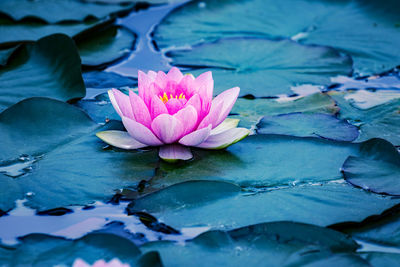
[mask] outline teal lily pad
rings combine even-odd
[[[206,187],[212,188],[213,184],[204,180],[205,185],[199,187],[199,183],[194,181],[177,184],[135,200],[127,207],[129,215],[140,211],[149,213],[165,223],[175,228],[206,226],[216,229],[231,229],[264,222],[270,222],[283,220],[310,223],[321,226],[325,226],[347,222],[359,222],[372,215],[378,215],[390,208],[400,203],[400,200],[367,192],[344,183],[310,184],[302,186],[295,186],[267,192],[250,193],[245,191],[227,195],[221,194],[219,198],[208,200]],[[200,198],[195,203],[192,198]],[[231,188],[231,184],[227,183],[226,187]],[[188,194],[183,192],[192,192]]]
[[[110,88],[133,87],[137,87],[137,80],[132,78],[123,76],[116,73],[111,72],[99,71],[89,71],[83,73],[83,77],[85,84],[86,88]]]
[[[175,50],[168,52],[167,56],[171,57],[173,65],[192,68],[202,68],[198,70],[189,70],[196,76],[204,71],[211,70],[215,81],[215,94],[236,86],[241,87],[240,96],[251,95],[257,97],[273,96],[283,94],[294,94],[290,87],[303,84],[311,84],[322,85],[330,83],[330,77],[338,75],[348,75],[352,71],[350,58],[340,54],[332,48],[315,46],[305,46],[289,40],[273,41],[265,39],[247,38],[243,39],[226,39],[213,43],[196,46],[189,50]]]
[[[353,58],[355,71],[361,74],[379,73],[390,69],[399,65],[400,57],[398,50],[398,43],[400,43],[400,32],[399,23],[400,5],[398,1],[387,1],[383,3],[372,0],[362,1],[358,0],[354,1],[302,0],[294,2],[289,0],[278,1],[270,0],[260,0],[242,1],[230,0],[226,1],[198,0],[186,4],[170,13],[155,30],[154,37],[159,47],[163,48],[172,47],[179,47],[196,44],[200,42],[212,42],[221,38],[232,37],[252,37],[276,39],[287,38],[303,43],[328,46],[336,48],[349,55]]]
[[[257,126],[258,127],[257,132],[261,134],[278,134],[305,137],[320,137],[326,139],[341,141],[354,141],[359,135],[357,127],[350,124],[346,121],[337,119],[336,117],[330,115],[317,113],[315,114],[291,113],[275,116],[267,116],[263,118]]]
[[[259,188],[266,190],[277,187],[308,183],[316,183],[343,179],[340,169],[345,161],[349,156],[359,156],[363,153],[362,149],[375,147],[375,155],[390,153],[389,147],[393,147],[390,143],[378,139],[359,144],[325,140],[318,138],[303,138],[279,135],[252,135],[225,150],[219,151],[193,150],[194,160],[186,163],[173,165],[162,163],[155,176],[150,180],[145,192],[155,191],[167,186],[186,181],[197,180],[215,180],[232,182],[251,190]]]
[[[111,4],[107,5],[74,0],[42,0],[38,1],[24,0],[4,0],[0,2],[0,12],[12,18],[13,20],[17,21],[28,18],[36,18],[49,23],[56,23],[64,21],[83,21],[89,18],[102,18],[111,15],[123,12],[127,12],[134,6],[130,5],[126,5]]]
[[[15,51],[18,47],[19,46],[15,46],[10,48],[0,50],[0,66],[5,66],[7,63],[9,58]]]
[[[72,266],[75,260],[79,258],[90,264],[100,260],[104,260],[108,262],[115,258],[124,263],[134,266],[162,266],[157,253],[151,253],[143,254],[131,241],[115,235],[102,233],[93,233],[76,240],[71,240],[40,234],[32,234],[21,238],[22,243],[13,247],[8,247],[4,246],[0,247],[0,265],[5,266]],[[156,265],[149,265],[150,257]]]
[[[330,95],[336,101],[338,106],[340,109],[339,118],[348,120],[351,123],[359,126],[360,130],[359,138],[355,141],[364,141],[373,138],[382,138],[396,145],[400,145],[400,135],[398,134],[400,130],[400,99],[395,99],[383,104],[367,109],[360,109],[353,105],[352,102],[345,99],[345,94],[332,92]]]
[[[343,165],[342,169],[345,179],[352,184],[367,190],[377,193],[382,193],[400,196],[400,187],[399,183],[400,173],[400,154],[397,149],[386,142],[385,144],[379,144],[380,141],[376,141],[375,145],[370,146],[368,142],[374,142],[371,140],[366,143],[363,144],[360,150],[361,152],[358,157],[350,156]],[[385,145],[387,149],[382,149]]]
[[[329,229],[316,226],[290,222],[273,222],[249,226],[227,232],[221,231],[208,231],[182,245],[169,241],[150,242],[140,247],[142,251],[159,251],[164,266],[217,266],[221,265],[232,266],[303,266],[308,263],[320,261],[326,264],[330,262],[332,257],[339,258],[339,262],[349,263],[353,266],[369,266],[366,262],[356,256],[354,252],[358,246],[352,239],[341,233]]]
[[[136,39],[136,35],[125,28],[113,26],[111,27],[101,29],[92,33],[85,34],[80,38],[75,39],[82,60],[82,64],[88,66],[100,66],[114,62],[128,55],[134,47]]]
[[[81,68],[79,55],[74,43],[69,37],[59,34],[46,37],[33,44],[26,44],[12,59],[6,67],[0,69],[0,89],[1,93],[0,100],[0,110],[1,110],[26,98],[37,96],[51,97],[59,100],[66,101],[81,98],[85,96],[85,88],[81,73]]]
[[[292,101],[278,102],[277,99],[251,99],[239,98],[236,102],[231,112],[233,118],[241,119],[240,120],[239,126],[247,128],[255,128],[260,119],[265,115],[272,116],[297,112],[301,112],[307,114],[320,113],[331,114],[335,114],[340,110],[335,104],[334,100],[327,95],[320,93],[310,95]]]
[[[375,252],[364,252],[366,253],[361,253],[360,256],[367,260],[372,266],[377,267],[396,266],[400,261],[400,254],[396,253]]]
[[[0,113],[1,143],[2,157],[0,171],[0,180],[3,188],[8,188],[0,195],[0,209],[6,211],[14,207],[15,200],[25,198],[25,194],[29,193],[28,201],[24,204],[39,210],[44,210],[71,205],[86,205],[97,200],[106,201],[110,200],[117,190],[127,187],[134,187],[142,180],[147,180],[153,176],[155,167],[158,161],[157,150],[128,152],[116,150],[103,150],[104,145],[94,134],[99,131],[115,129],[122,130],[121,123],[111,122],[103,126],[97,125],[82,111],[68,104],[54,100],[42,98],[31,98],[23,101]],[[24,163],[28,163],[28,170],[23,169],[21,174],[13,175],[10,170],[6,171],[9,166],[17,167]]]

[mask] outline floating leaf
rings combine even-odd
[[[330,115],[317,113],[316,114],[291,113],[275,116],[267,116],[263,118],[257,126],[258,128],[257,132],[261,134],[278,134],[305,137],[320,137],[326,139],[341,141],[354,141],[358,136],[358,129],[346,121],[337,119],[337,118]]]
[[[78,257],[90,264],[102,259],[108,262],[115,258],[119,259],[123,263],[131,264],[131,266],[155,266],[153,265],[143,264],[143,258],[147,257],[147,262],[152,258],[157,262],[158,255],[152,254],[147,254],[143,255],[137,247],[133,243],[126,239],[112,234],[103,234],[98,233],[94,234],[89,234],[77,240],[71,240],[40,234],[32,234],[21,238],[22,243],[14,247],[0,247],[0,265],[5,266],[61,266],[59,265],[71,266]]]
[[[295,2],[288,0],[279,1],[269,0],[253,0],[241,1],[231,0],[225,1],[199,0],[192,1],[170,13],[155,30],[154,37],[159,47],[180,47],[195,44],[201,42],[211,42],[221,38],[232,37],[257,37],[274,39],[289,38],[303,43],[330,46],[352,56],[356,72],[363,74],[382,72],[399,65],[400,59],[398,48],[400,41],[399,17],[400,11],[400,5],[398,1],[387,1],[380,3],[373,0],[359,1],[300,0]]]
[[[130,87],[136,87],[137,85],[137,81],[129,77],[126,77],[112,72],[98,71],[92,71],[88,72],[84,72],[83,74],[83,78],[85,83],[86,88],[119,88],[127,86]]]
[[[106,5],[94,3],[85,3],[84,1],[68,0],[41,0],[37,1],[25,0],[4,0],[0,2],[0,13],[3,13],[17,21],[27,18],[36,18],[49,23],[55,23],[63,21],[82,21],[89,18],[102,18],[112,14],[129,11],[133,6],[131,5],[124,5],[112,4]]]
[[[362,151],[358,157],[350,156],[343,165],[342,169],[345,179],[349,182],[354,185],[373,192],[400,196],[400,186],[399,182],[400,174],[400,154],[395,147],[386,142],[379,144],[381,141],[371,140],[362,144],[360,151]],[[375,142],[374,146],[369,144]]]
[[[396,266],[400,261],[400,254],[396,253],[373,252],[372,252],[369,252],[365,253],[361,253],[360,256],[366,259],[371,265],[375,267],[379,267]]]
[[[227,232],[219,231],[211,231],[204,233],[192,240],[185,242],[184,246],[168,241],[151,242],[140,247],[142,251],[158,251],[165,266],[217,266],[222,264],[232,266],[261,266],[290,266],[294,265],[298,266],[305,263],[320,261],[325,264],[330,262],[330,257],[340,258],[339,262],[352,263],[352,266],[368,266],[364,261],[353,254],[357,247],[356,243],[341,233],[328,229],[310,225],[290,222],[273,222],[249,226]],[[365,264],[358,264],[360,261]],[[345,257],[349,259],[344,261]]]
[[[26,98],[37,96],[49,97],[64,101],[85,97],[85,88],[81,74],[81,68],[79,55],[74,43],[69,37],[60,34],[56,34],[44,38],[31,45],[27,45],[17,53],[8,65],[0,70],[0,89],[1,93],[0,100],[0,110]]]
[[[301,45],[289,40],[273,41],[265,39],[247,39],[226,39],[213,43],[196,46],[189,50],[176,50],[169,52],[166,56],[172,57],[172,65],[194,68],[202,68],[191,72],[196,76],[200,73],[208,70],[212,70],[216,88],[215,93],[217,94],[229,88],[237,86],[241,88],[240,96],[251,95],[258,97],[273,96],[283,94],[293,94],[290,88],[295,85],[306,84],[314,84],[321,85],[330,83],[330,76],[351,74],[351,58],[339,54],[333,48]]]
[[[400,199],[394,199],[367,192],[363,190],[344,184],[330,183],[322,185],[312,185],[296,186],[268,192],[250,194],[245,192],[240,192],[220,197],[209,201],[204,196],[208,195],[206,185],[198,189],[200,182],[184,182],[137,199],[128,206],[128,212],[132,214],[139,211],[143,211],[151,214],[172,227],[177,228],[199,226],[208,226],[214,229],[230,229],[258,223],[284,220],[315,224],[321,226],[326,226],[350,221],[359,222],[370,216],[380,214],[386,210],[400,203]],[[194,197],[207,200],[193,201]],[[185,195],[189,197],[182,196],[185,192],[193,192]],[[226,187],[233,186],[227,183]],[[208,186],[211,190],[212,183]]]
[[[140,181],[148,179],[153,175],[155,166],[158,160],[156,151],[137,151],[131,152],[107,150],[102,149],[103,143],[94,135],[98,131],[123,128],[119,123],[110,123],[103,127],[100,127],[90,120],[84,112],[65,103],[54,100],[41,98],[33,98],[21,102],[11,107],[0,114],[1,142],[2,157],[1,168],[19,161],[18,157],[22,154],[28,154],[34,159],[30,164],[31,170],[16,179],[0,173],[0,178],[3,188],[10,188],[0,195],[0,209],[6,211],[13,207],[15,200],[25,198],[25,194],[29,192],[30,196],[25,205],[41,210],[45,210],[71,205],[85,205],[97,200],[107,201],[112,197],[117,189],[136,186]]]
[[[0,66],[3,66],[7,64],[9,58],[14,52],[18,47],[19,46],[14,46],[16,47],[7,48],[9,49],[4,49],[0,50]]]
[[[133,48],[136,40],[136,35],[125,28],[113,26],[84,35],[80,38],[75,40],[82,60],[82,65],[93,66],[101,66],[116,61],[129,54]]]

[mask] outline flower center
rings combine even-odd
[[[163,101],[164,104],[168,102],[169,100],[174,98],[177,99],[186,99],[185,95],[182,92],[179,96],[177,95],[173,96],[171,93],[168,99],[168,95],[164,92],[165,93],[161,96],[160,94],[159,98]]]

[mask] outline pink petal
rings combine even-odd
[[[179,99],[173,98],[169,100],[165,105],[169,113],[169,114],[173,115],[183,108],[183,106]]]
[[[126,116],[132,119],[134,119],[134,117],[131,105],[129,98],[129,96],[116,89],[112,89],[108,91],[108,93],[109,97],[112,104],[115,110],[116,110],[120,117]]]
[[[188,99],[193,96],[196,92],[194,82],[195,81],[193,75],[189,74],[186,74],[181,80],[177,87],[185,96]]]
[[[152,84],[154,79],[151,79],[148,75],[143,72],[139,70],[138,73],[138,87],[139,95],[143,100],[145,97],[146,93],[149,89],[151,82]]]
[[[183,137],[179,140],[179,143],[186,146],[196,146],[204,142],[209,136],[211,132],[211,123],[209,126],[195,131],[188,134]]]
[[[135,120],[149,128],[151,127],[151,117],[148,109],[143,100],[136,94],[132,91],[130,91],[129,94],[130,101],[132,108]]]
[[[151,116],[153,119],[162,114],[168,114],[168,110],[162,100],[157,95],[153,95],[151,103]]]
[[[142,148],[148,146],[139,142],[133,138],[126,132],[124,131],[110,130],[108,131],[104,131],[96,133],[96,136],[109,145],[123,149],[127,149],[128,150]]]
[[[247,136],[250,132],[248,129],[244,128],[234,128],[215,135],[211,135],[202,143],[196,146],[196,147],[208,149],[222,149],[227,147],[241,140]]]
[[[179,69],[175,67],[172,67],[168,73],[167,76],[169,80],[172,80],[176,82],[177,83],[179,83],[183,77],[183,75]]]
[[[197,113],[194,107],[189,105],[189,106],[186,107],[178,111],[174,116],[176,118],[181,122],[184,128],[183,135],[188,134],[186,133],[192,132],[197,124]]]
[[[212,125],[212,128],[214,128],[217,126],[216,122],[219,118],[223,105],[222,101],[218,103],[215,103],[215,104],[211,106],[210,113],[209,111],[208,115],[203,118],[198,127],[198,129],[204,128],[210,124]]]
[[[213,94],[214,81],[213,80],[211,71],[206,71],[208,72],[203,73],[195,79],[195,86],[196,86],[202,100],[202,101],[211,102]]]
[[[75,260],[72,266],[73,267],[90,267],[92,266],[88,264],[84,261],[81,259],[79,258]]]
[[[160,71],[159,71],[156,76],[154,82],[161,88],[166,88],[167,83],[168,79],[166,74],[164,72]]]
[[[157,73],[153,71],[149,70],[151,71],[148,71],[147,76],[153,81],[154,81],[157,75]]]
[[[189,105],[194,107],[196,110],[197,114],[200,114],[201,112],[201,100],[199,95],[197,94],[196,94],[192,96],[185,105],[185,106],[189,106]]]
[[[169,145],[165,145],[161,147],[160,146],[159,157],[168,162],[175,162],[179,160],[188,160],[192,158],[193,156],[190,150],[190,148],[182,146],[178,144],[173,144]]]
[[[151,130],[142,124],[130,119],[126,117],[122,117],[122,121],[125,127],[129,134],[130,135],[136,140],[141,143],[150,146],[158,146],[163,144],[153,133]]]
[[[183,134],[185,129],[182,123],[176,118],[168,114],[162,114],[160,115],[154,119],[151,126],[153,131],[156,135],[163,143],[168,144],[176,142]],[[136,140],[140,141],[139,139]]]

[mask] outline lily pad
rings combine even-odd
[[[172,60],[172,64],[177,66],[202,69],[189,71],[196,76],[203,71],[212,70],[215,83],[215,94],[236,86],[241,88],[240,96],[251,95],[257,97],[273,96],[283,94],[293,94],[292,86],[304,84],[313,84],[322,85],[330,83],[330,77],[338,75],[347,75],[352,71],[350,58],[340,54],[333,48],[301,45],[289,40],[273,41],[265,39],[248,38],[242,39],[237,38],[220,40],[214,43],[196,46],[189,50],[176,50],[166,53]]]
[[[107,5],[92,3],[85,3],[84,1],[70,0],[38,0],[34,1],[28,0],[4,0],[0,2],[0,12],[8,16],[17,21],[27,18],[36,18],[49,23],[55,23],[65,21],[82,21],[89,18],[102,18],[117,13],[129,11],[133,6],[131,5],[125,5],[111,4]]]
[[[359,222],[370,216],[380,214],[386,210],[400,203],[400,200],[375,194],[341,183],[313,184],[290,187],[283,189],[260,193],[250,194],[244,191],[224,196],[222,193],[218,199],[206,200],[207,193],[206,186],[198,187],[199,182],[183,182],[135,200],[127,208],[130,214],[140,211],[149,213],[165,223],[175,228],[199,226],[207,226],[213,229],[231,229],[264,222],[270,222],[283,220],[314,224],[320,226],[326,226],[350,221]],[[193,203],[193,198],[200,198],[197,202]],[[206,181],[210,189],[213,185]],[[185,192],[192,192],[192,194],[183,195]],[[227,183],[227,187],[233,186]]]
[[[16,47],[7,48],[9,49],[4,49],[0,50],[0,66],[3,66],[7,64],[9,58],[15,51],[18,47],[19,46],[14,46]]]
[[[239,126],[247,128],[254,128],[261,118],[266,115],[272,116],[297,112],[301,112],[307,114],[319,113],[334,114],[340,110],[335,104],[334,100],[327,95],[320,93],[310,95],[291,101],[280,102],[276,99],[251,99],[239,98],[236,102],[231,112],[232,116],[230,117],[240,119]]]
[[[0,209],[6,211],[14,206],[15,200],[25,198],[25,194],[29,193],[28,201],[24,204],[39,210],[44,210],[71,205],[85,205],[97,200],[107,201],[111,199],[117,189],[136,186],[141,180],[149,179],[154,173],[154,169],[158,160],[157,151],[136,151],[132,152],[108,150],[103,149],[104,144],[94,135],[98,131],[116,129],[122,130],[121,123],[111,122],[101,127],[92,122],[83,111],[65,103],[50,99],[34,98],[20,102],[1,113],[1,132],[2,168],[20,161],[19,155],[26,154],[33,159],[30,163],[31,170],[25,172],[17,178],[12,178],[4,174],[0,174],[1,184],[10,189],[4,191],[0,197]]]
[[[8,65],[0,70],[0,89],[1,93],[0,100],[0,110],[9,106],[28,97],[41,96],[54,98],[59,100],[66,101],[81,98],[85,96],[85,88],[81,74],[81,68],[79,55],[74,43],[69,37],[60,34],[56,34],[44,38],[31,45],[26,44],[24,49],[19,50]]]
[[[387,147],[394,147],[385,141],[377,139],[360,144],[325,140],[318,138],[302,138],[290,136],[270,135],[252,135],[223,151],[211,151],[193,150],[195,159],[189,163],[172,165],[161,163],[157,173],[149,182],[149,186],[144,192],[150,192],[174,184],[192,180],[215,180],[232,182],[251,190],[259,188],[266,190],[277,187],[308,183],[316,183],[342,179],[340,169],[345,161],[350,155],[357,156],[364,152],[359,149],[375,148],[374,152],[378,155],[388,152]]]
[[[128,55],[134,47],[136,39],[136,35],[125,28],[121,27],[113,26],[90,33],[82,36],[82,38],[75,39],[82,60],[82,64],[88,66],[100,66],[114,62]]]
[[[387,140],[395,145],[400,145],[400,135],[398,134],[400,130],[400,99],[395,99],[386,103],[367,109],[360,109],[354,106],[351,101],[345,101],[345,94],[332,92],[330,94],[335,101],[340,109],[339,118],[348,120],[351,123],[360,127],[360,134],[357,141],[362,141],[377,137]]]
[[[360,256],[367,260],[371,265],[375,267],[379,267],[396,266],[400,261],[400,254],[394,253],[374,252],[369,252],[367,253],[361,253],[361,255]]]
[[[154,253],[150,253],[143,255],[141,252],[133,243],[126,239],[112,234],[104,234],[97,233],[95,234],[89,234],[77,240],[68,240],[61,238],[40,234],[32,234],[21,238],[22,243],[14,247],[0,247],[0,265],[5,266],[72,266],[75,260],[79,258],[90,264],[102,259],[108,262],[115,258],[119,259],[123,263],[131,264],[131,266],[155,266],[146,264],[146,258],[152,257],[157,263],[158,254]],[[161,266],[160,261],[157,266]]]
[[[112,72],[98,71],[88,71],[90,72],[85,72],[83,73],[83,77],[85,84],[86,88],[119,88],[127,86],[128,87],[137,87],[137,82],[136,80],[129,77],[126,77]]]
[[[400,186],[399,182],[400,176],[400,154],[395,147],[392,146],[387,143],[383,144],[379,144],[380,141],[375,142],[375,145],[369,145],[368,142],[374,142],[371,140],[363,144],[360,150],[361,152],[358,157],[350,156],[345,162],[342,168],[343,173],[346,180],[347,181],[354,185],[373,192],[400,196]],[[387,149],[382,149],[385,145]]]
[[[369,266],[364,261],[353,254],[357,247],[356,243],[346,236],[340,233],[326,228],[291,222],[274,222],[244,227],[227,232],[221,231],[211,231],[204,233],[192,240],[185,242],[184,246],[168,241],[151,242],[140,247],[142,251],[158,251],[165,266],[217,266],[221,265],[232,266],[298,266],[317,261],[330,262],[327,258],[335,256],[342,259],[353,256],[352,266]]]
[[[276,116],[267,116],[263,118],[257,126],[258,128],[257,132],[261,134],[278,134],[305,137],[320,137],[325,139],[341,141],[354,141],[359,135],[357,127],[350,124],[346,121],[337,119],[337,118],[330,115],[317,113],[317,114],[290,113]]]
[[[157,45],[162,48],[171,47],[179,47],[196,44],[200,42],[211,42],[221,38],[232,37],[256,37],[276,39],[289,38],[302,43],[324,45],[336,48],[343,52],[352,56],[356,72],[363,74],[382,72],[397,66],[400,62],[400,55],[398,51],[398,43],[400,43],[400,30],[398,26],[400,10],[400,5],[398,1],[387,1],[380,3],[373,0],[361,1],[300,0],[295,2],[288,0],[279,1],[269,0],[261,0],[241,1],[231,0],[225,1],[200,0],[192,1],[170,13],[156,29],[154,35]]]

